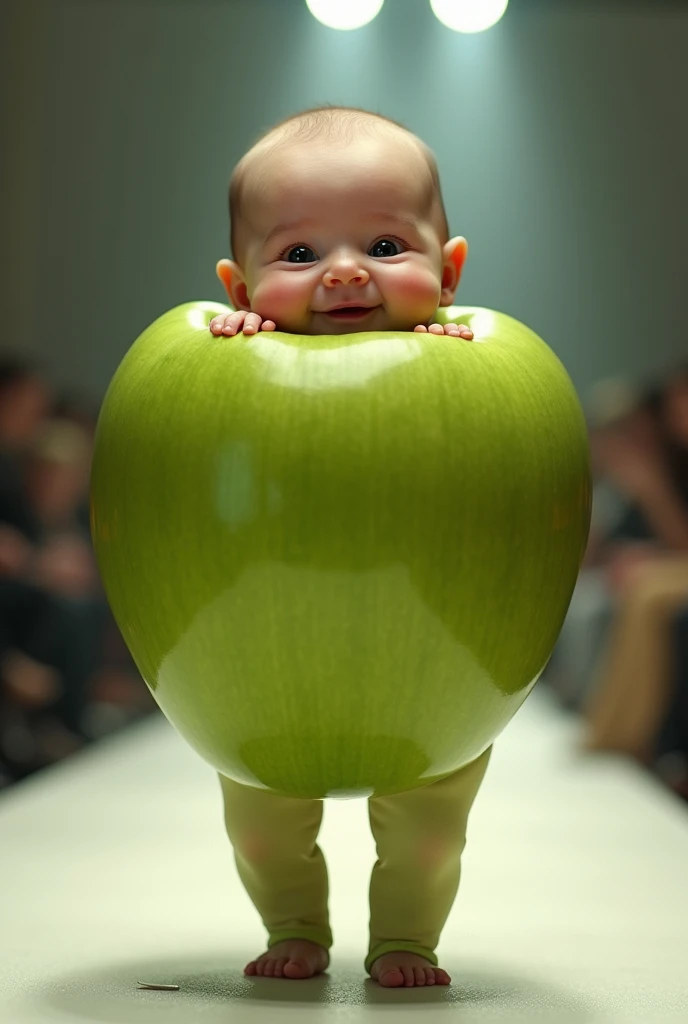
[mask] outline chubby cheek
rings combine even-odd
[[[437,309],[441,293],[441,283],[432,268],[409,265],[388,268],[397,272],[386,275],[386,280],[380,280],[379,285],[384,297],[388,312],[395,322],[395,327],[407,326],[412,327],[425,323],[432,318]]]
[[[273,319],[280,330],[290,329],[295,330],[302,324],[307,322],[312,288],[305,275],[297,273],[274,273],[256,282],[250,294],[251,310],[265,319]]]

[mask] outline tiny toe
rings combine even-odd
[[[265,965],[264,972],[264,977],[273,977],[275,969],[275,961],[271,959],[267,961]]]
[[[309,975],[309,971],[305,963],[302,959],[296,958],[287,960],[284,967],[284,975],[293,979],[304,979]]]
[[[248,976],[255,976],[257,973],[257,965],[255,961],[253,961],[246,966],[244,970],[244,974]]]
[[[435,985],[435,973],[434,969],[430,968],[425,968],[425,983],[429,986]]]
[[[451,980],[447,972],[441,969],[437,968],[435,970],[435,978],[437,983],[443,985],[449,985]]]
[[[274,974],[275,977],[284,977],[284,968],[288,961],[288,957],[283,957],[278,959],[275,963],[275,967]]]
[[[414,985],[415,981],[413,968],[405,966],[402,969],[402,973],[404,978],[404,982],[406,987],[411,987]]]
[[[415,979],[415,984],[418,986],[425,986],[426,977],[424,968],[420,967],[416,967],[414,971]]]
[[[380,986],[394,988],[403,986],[404,982],[404,977],[399,967],[391,967],[386,970],[381,970],[377,978]]]

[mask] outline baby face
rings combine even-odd
[[[383,330],[413,330],[415,326],[429,323],[441,302],[445,280],[456,281],[447,254],[450,243],[442,244],[437,212],[429,201],[427,168],[420,150],[409,139],[365,138],[340,147],[318,143],[282,145],[261,157],[252,170],[242,225],[242,260],[233,288],[234,303],[276,323],[278,330],[303,334],[327,334]]]

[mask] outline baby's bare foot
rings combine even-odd
[[[371,977],[384,987],[407,987],[441,985],[448,985],[452,982],[447,972],[437,967],[432,966],[428,960],[416,954],[408,952],[393,952],[379,957],[371,967]]]
[[[248,976],[283,978],[298,980],[308,979],[326,970],[329,963],[329,955],[323,947],[307,940],[294,939],[276,943],[263,955],[246,966],[244,973]]]

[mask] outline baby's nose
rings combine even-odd
[[[369,273],[356,259],[349,257],[343,257],[331,262],[324,274],[323,278],[325,285],[329,287],[366,284],[369,280]]]

